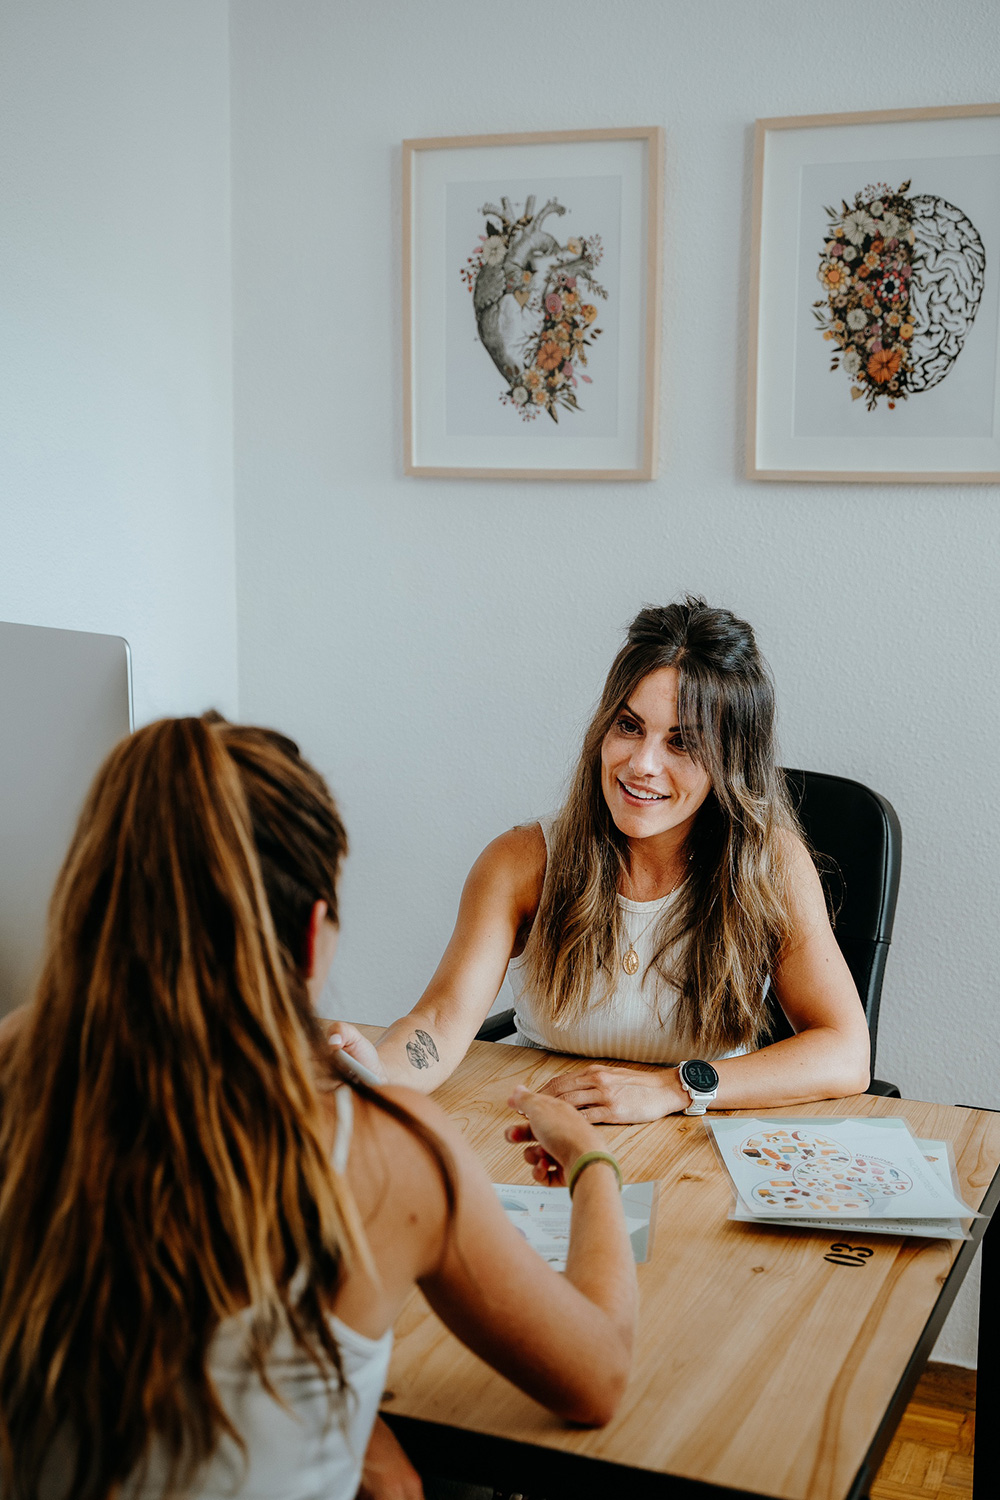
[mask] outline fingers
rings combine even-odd
[[[549,1080],[539,1092],[565,1099],[581,1090],[590,1090],[606,1086],[608,1079],[607,1070],[595,1068],[586,1068],[559,1075]]]
[[[563,1102],[582,1112],[588,1107],[608,1103],[607,1097],[603,1091],[595,1087],[587,1087],[566,1092],[561,1097]]]

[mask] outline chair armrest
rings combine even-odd
[[[901,1097],[900,1091],[897,1085],[873,1078],[866,1092],[869,1094],[887,1097],[897,1098]]]
[[[515,1032],[514,1015],[513,1008],[508,1009],[488,1018],[477,1033],[475,1040],[486,1041],[496,1041]]]

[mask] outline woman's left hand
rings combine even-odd
[[[623,1065],[593,1063],[551,1079],[538,1091],[558,1097],[580,1110],[592,1123],[639,1123],[651,1121],[682,1110],[691,1102],[689,1096],[680,1086],[676,1068],[639,1069]]]

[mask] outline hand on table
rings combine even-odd
[[[681,1088],[675,1068],[661,1068],[653,1072],[618,1064],[592,1063],[550,1079],[541,1090],[542,1095],[550,1095],[571,1105],[593,1124],[608,1123],[622,1124],[648,1122],[685,1109],[691,1101],[688,1094]]]
[[[372,1072],[383,1082],[388,1081],[376,1047],[353,1024],[342,1022],[326,1022],[327,1039],[331,1046],[340,1046],[346,1053]]]
[[[505,1131],[506,1139],[513,1142],[530,1141],[524,1152],[524,1158],[532,1166],[534,1178],[540,1183],[553,1186],[565,1186],[570,1169],[580,1156],[590,1151],[603,1149],[600,1135],[578,1112],[563,1101],[518,1085],[507,1102],[526,1118],[527,1123],[509,1126]]]
[[[393,1433],[382,1419],[377,1418],[365,1456],[360,1487],[357,1493],[357,1500],[424,1500],[422,1481]]]

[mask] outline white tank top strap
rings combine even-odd
[[[349,1086],[344,1082],[336,1090],[334,1096],[336,1115],[336,1135],[331,1158],[332,1166],[337,1173],[342,1175],[345,1171],[352,1137],[354,1115],[353,1108],[353,1095]]]

